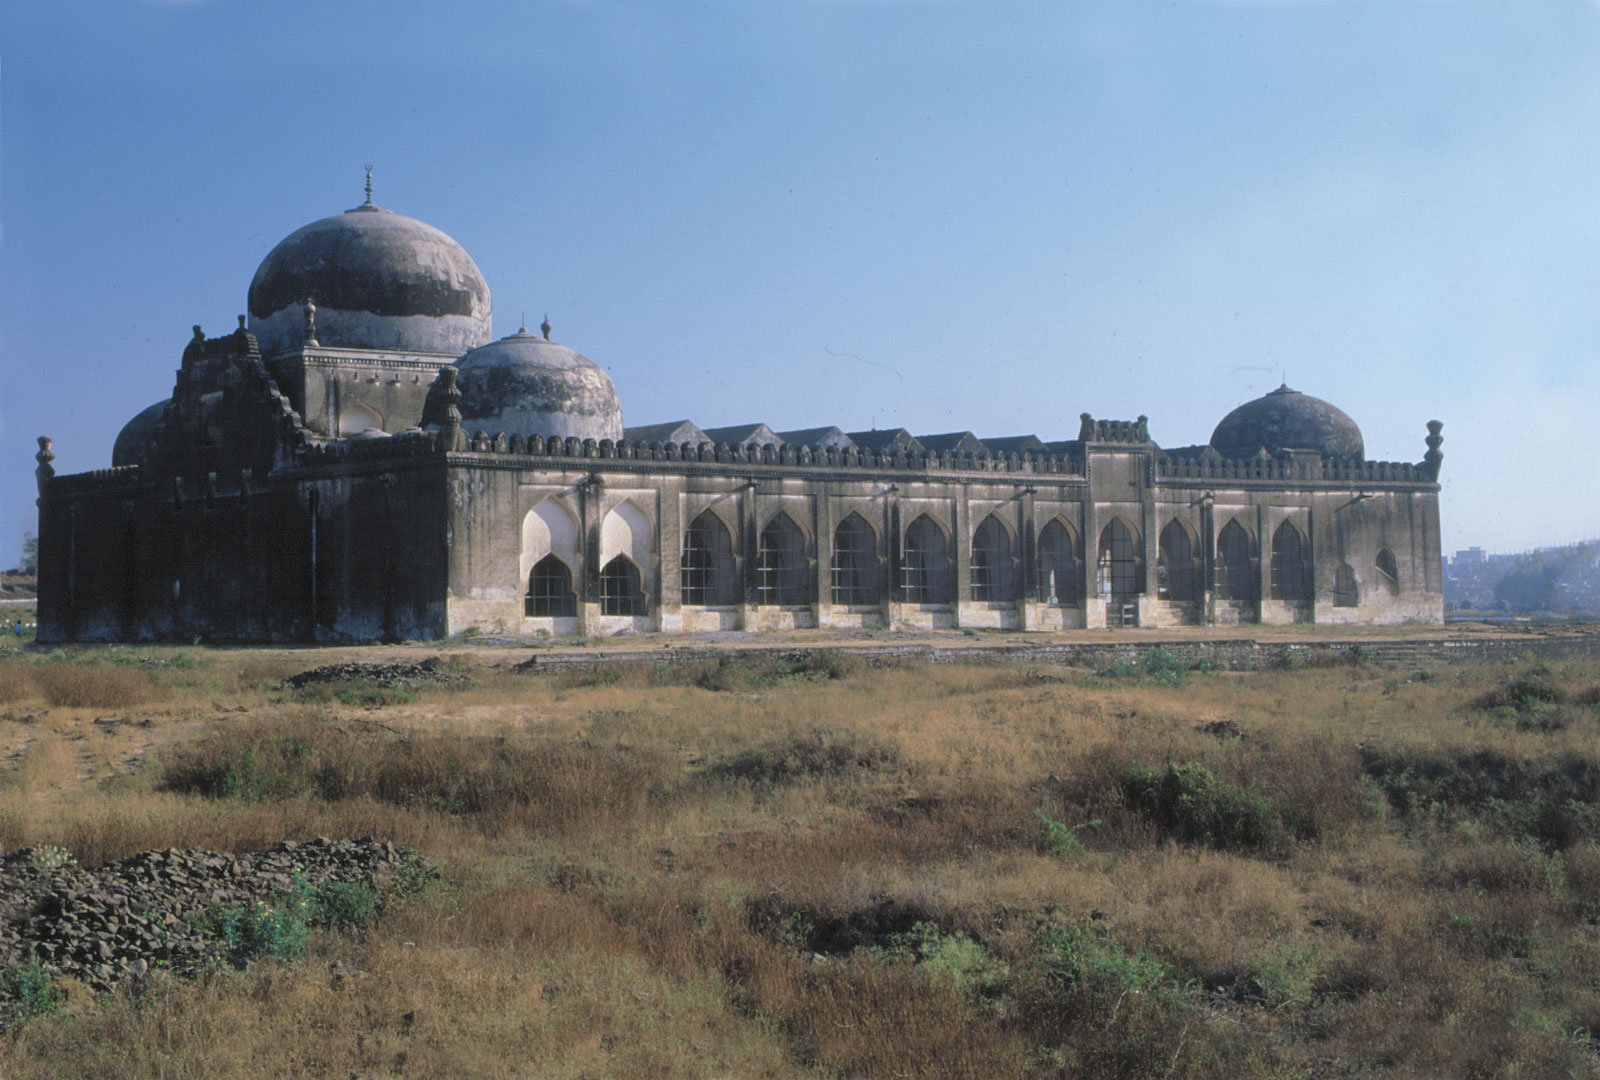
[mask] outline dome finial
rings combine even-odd
[[[549,340],[552,329],[552,326],[546,313],[540,328],[545,340]]]
[[[372,177],[373,167],[369,164],[365,166],[365,206],[374,206],[373,199]]]

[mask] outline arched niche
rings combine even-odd
[[[524,516],[522,524],[522,537],[519,572],[519,579],[527,582],[532,567],[547,555],[553,554],[574,574],[580,565],[581,542],[576,514],[556,496],[547,496]]]

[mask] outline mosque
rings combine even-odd
[[[432,639],[466,633],[525,636],[778,630],[805,627],[1056,629],[1194,625],[1442,623],[1439,518],[1440,423],[1430,422],[1420,463],[1366,461],[1361,430],[1341,409],[1285,386],[1236,408],[1218,423],[1207,445],[1163,449],[1151,440],[1146,421],[1080,417],[1075,437],[812,428],[778,432],[761,423],[702,428],[688,420],[626,427],[617,390],[602,369],[540,328],[492,338],[490,290],[470,256],[443,231],[373,204],[369,174],[366,203],[292,232],[259,264],[237,330],[212,338],[195,326],[169,397],[136,414],[116,437],[110,468],[56,476],[50,438],[39,438],[39,639],[49,641],[350,641]]]

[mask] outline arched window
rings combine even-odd
[[[850,513],[837,527],[834,537],[831,568],[832,602],[839,605],[870,605],[880,603],[879,575],[876,534],[869,523],[857,513]]]
[[[998,519],[991,515],[986,517],[975,532],[972,546],[970,570],[971,597],[975,601],[1010,601],[1015,599],[1015,572],[1010,535]]]
[[[1045,603],[1073,606],[1078,603],[1078,584],[1080,575],[1075,537],[1060,520],[1051,520],[1040,533],[1038,544],[1038,566],[1040,594]]]
[[[1199,587],[1199,562],[1192,535],[1184,523],[1175,518],[1161,532],[1158,544],[1157,588],[1159,598],[1178,603],[1191,603],[1198,599]]]
[[[1399,590],[1398,569],[1394,554],[1385,546],[1378,551],[1375,562],[1376,567],[1380,574],[1384,585],[1388,588],[1391,594],[1397,594]]]
[[[1310,569],[1306,551],[1307,545],[1299,530],[1286,519],[1273,534],[1270,576],[1270,595],[1272,599],[1304,603],[1311,598]]]
[[[1101,591],[1106,600],[1108,624],[1114,626],[1130,625],[1137,622],[1137,598],[1142,589],[1143,565],[1140,551],[1133,533],[1121,519],[1115,517],[1102,532],[1099,545],[1098,563]]]
[[[738,590],[731,537],[725,524],[714,512],[707,510],[694,519],[686,531],[680,568],[681,600],[683,604],[695,606],[730,606],[738,603]]]
[[[1359,587],[1353,570],[1347,563],[1341,562],[1336,569],[1335,580],[1334,607],[1356,607],[1359,603]]]
[[[600,598],[601,614],[609,616],[636,616],[646,614],[646,606],[642,592],[638,568],[627,556],[618,555],[603,567],[600,580]]]
[[[950,602],[951,577],[946,536],[936,523],[926,515],[919,515],[906,530],[902,571],[905,602],[916,604],[937,604]]]
[[[771,519],[759,536],[757,602],[762,605],[799,606],[809,604],[811,591],[808,585],[808,564],[804,533],[787,514],[781,511]]]
[[[1253,546],[1250,534],[1235,520],[1230,520],[1218,536],[1215,570],[1215,599],[1251,602],[1255,600],[1257,576],[1255,571]]]
[[[571,617],[576,615],[576,599],[573,591],[571,572],[565,563],[552,554],[538,561],[531,570],[525,604],[525,614],[530,617]]]

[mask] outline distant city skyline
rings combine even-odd
[[[1420,461],[1428,419],[1444,421],[1443,550],[1524,551],[1600,537],[1600,463],[1589,437],[1599,400],[1600,152],[1600,5],[1097,2],[1068,4],[826,0],[686,7],[637,3],[338,4],[63,0],[0,12],[0,438],[0,565],[13,566],[34,519],[33,437],[52,435],[61,473],[105,467],[121,424],[168,393],[192,323],[215,335],[232,328],[257,263],[289,231],[362,201],[363,166],[374,165],[375,202],[442,228],[470,251],[493,292],[497,338],[549,315],[554,338],[596,360],[614,379],[629,426],[688,418],[706,428],[764,421],[777,431],[821,426],[1073,438],[1081,411],[1116,420],[1144,415],[1161,445],[1202,444],[1225,413],[1284,381],[1351,414],[1373,459]]]

